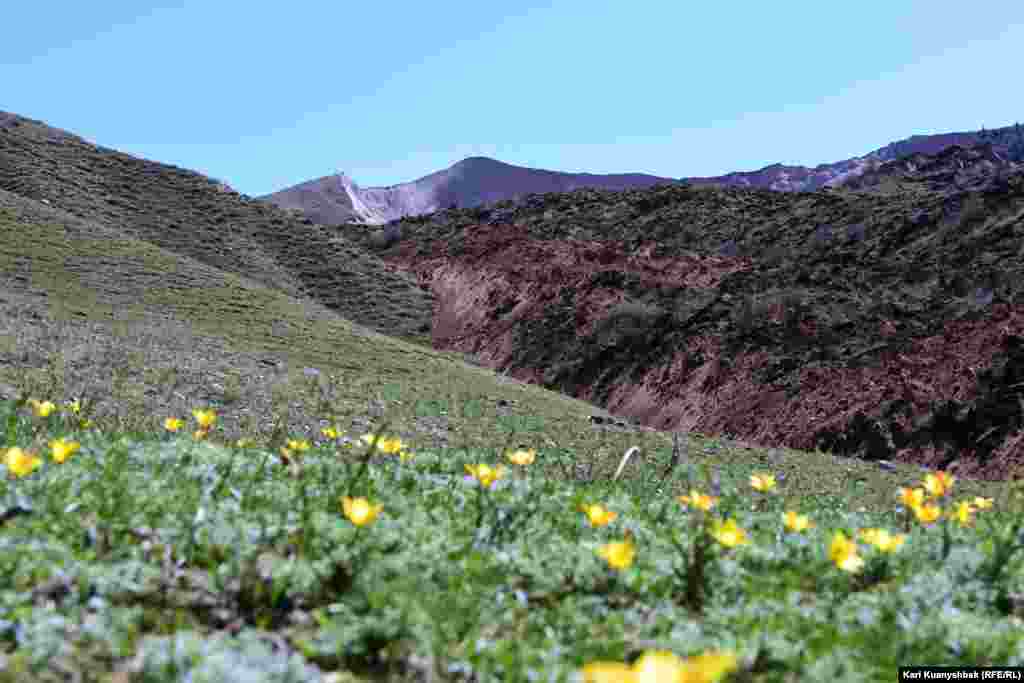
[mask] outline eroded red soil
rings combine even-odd
[[[1024,232],[1024,178],[1016,176],[1008,186],[977,193],[922,194],[900,200],[835,193],[774,196],[746,191],[665,189],[677,212],[715,201],[744,208],[732,247],[715,251],[710,245],[726,236],[710,227],[688,247],[670,239],[609,239],[617,230],[607,229],[595,239],[566,238],[564,230],[520,214],[512,223],[406,224],[406,238],[384,254],[385,261],[416,276],[436,297],[432,337],[437,348],[473,354],[482,364],[581,398],[659,429],[723,434],[762,446],[781,446],[875,459],[901,460],[949,470],[961,476],[1003,480],[1024,460],[1024,299],[1020,279]],[[783,217],[806,207],[834,216],[827,228],[840,237],[802,243],[794,234],[822,236],[820,221],[760,229],[750,212],[771,216],[781,201]],[[782,258],[764,242],[788,243],[793,244]]]

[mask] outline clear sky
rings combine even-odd
[[[965,3],[948,0],[863,0],[849,3],[802,0],[669,1],[445,2],[194,0],[182,2],[140,0],[5,2],[0,18],[5,27],[0,45],[0,108],[71,131],[103,146],[212,175],[248,195],[259,195],[342,170],[365,187],[410,181],[475,154],[529,167],[578,172],[643,172],[669,177],[716,175],[782,163],[812,166],[863,154],[909,135],[993,128],[1024,120],[1024,1],[1012,0]]]

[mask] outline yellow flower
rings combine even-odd
[[[284,446],[280,447],[281,459],[285,465],[297,465],[296,456],[309,449],[311,444],[306,440],[289,439],[287,443],[287,447]]]
[[[631,667],[627,664],[615,662],[596,662],[585,665],[581,671],[583,683],[638,683],[639,680]]]
[[[485,464],[477,465],[465,465],[466,471],[480,481],[484,488],[489,488],[497,480],[504,476],[505,472],[504,467],[500,465],[493,468],[489,465]]]
[[[515,464],[522,466],[530,465],[535,461],[536,453],[535,449],[524,450],[526,449],[520,449],[507,456],[509,460]]]
[[[339,433],[334,427],[326,427],[321,429],[321,433],[326,437],[330,439],[334,439],[338,437]]]
[[[392,438],[386,439],[378,444],[382,451],[389,454],[399,453],[406,446],[397,436]]]
[[[691,489],[690,496],[679,496],[677,499],[685,505],[692,505],[705,511],[710,510],[717,502],[718,498],[699,493],[696,489]]]
[[[903,545],[906,539],[905,535],[901,534],[893,536],[885,529],[862,529],[860,535],[863,540],[877,547],[880,551],[888,553],[893,552]]]
[[[978,496],[974,498],[973,503],[976,508],[981,509],[989,509],[993,506],[993,502],[994,502],[992,498],[986,498]]]
[[[363,497],[353,498],[346,496],[342,498],[342,505],[344,514],[351,522],[357,526],[363,526],[372,522],[381,511],[383,505],[371,505],[367,499]]]
[[[166,430],[174,432],[178,430],[183,424],[183,420],[176,418],[167,418],[164,422],[164,426]]]
[[[193,437],[195,441],[200,441],[206,438],[209,433],[207,429],[198,429],[193,433]]]
[[[33,454],[25,451],[18,447],[14,447],[7,450],[4,459],[6,467],[17,477],[24,477],[42,465],[42,460]]]
[[[956,506],[954,510],[949,513],[951,518],[955,519],[961,526],[965,527],[970,525],[972,521],[972,515],[975,511],[971,503],[967,501],[961,501]]]
[[[913,508],[924,503],[924,497],[925,493],[922,488],[914,488],[900,487],[897,495],[902,506],[909,508]]]
[[[203,430],[208,431],[210,427],[216,420],[216,413],[211,409],[205,411],[196,409],[191,412]]]
[[[740,529],[735,521],[731,519],[723,523],[716,521],[712,536],[722,544],[730,548],[739,545],[749,544],[750,542],[744,530]]]
[[[581,671],[583,683],[715,683],[728,673],[737,668],[737,657],[731,652],[711,652],[687,659],[682,659],[673,653],[665,651],[647,651],[631,666],[622,663],[610,662],[597,662],[586,665]]]
[[[392,454],[401,451],[405,446],[399,438],[395,437],[387,437],[371,434],[366,434],[361,437],[361,440],[368,444],[373,444],[376,438],[376,448],[382,452]]]
[[[632,563],[635,557],[635,546],[629,540],[622,542],[614,542],[601,546],[596,553],[603,558],[613,567],[617,569],[623,569],[629,567]]]
[[[33,408],[38,417],[48,417],[56,407],[53,403],[49,401],[41,402],[35,399],[29,399],[28,402]]]
[[[773,475],[766,473],[755,473],[750,476],[750,485],[756,490],[762,492],[767,492],[773,489],[776,485],[776,481]]]
[[[632,670],[638,683],[645,683],[649,681],[675,681],[679,679],[685,661],[670,651],[647,651],[633,663]]]
[[[938,505],[931,503],[920,505],[912,507],[917,519],[924,524],[930,524],[936,521],[941,515],[941,509]]]
[[[869,543],[873,543],[874,539],[876,539],[883,530],[876,528],[864,528],[859,531],[858,534],[862,540]]]
[[[861,570],[864,565],[864,560],[854,551],[838,556],[835,561],[838,568],[851,573],[855,573]]]
[[[784,523],[787,529],[796,532],[800,532],[808,529],[813,526],[814,526],[807,515],[799,515],[794,511],[788,511],[783,514]]]
[[[950,491],[956,478],[943,471],[936,472],[927,474],[923,483],[925,490],[934,498],[938,498],[943,496]]]
[[[71,455],[79,449],[80,445],[77,441],[66,442],[63,438],[51,441],[50,440],[49,445],[52,451],[53,462],[62,463]]]
[[[599,505],[591,505],[583,504],[581,509],[588,517],[591,524],[596,527],[604,526],[617,519],[617,513],[608,510]]]
[[[715,683],[725,675],[737,669],[738,665],[737,659],[734,653],[727,651],[725,652],[709,652],[686,660],[683,665],[682,674],[676,680],[680,683]]]
[[[841,531],[837,531],[833,537],[829,551],[829,559],[835,563],[839,568],[849,572],[858,572],[863,566],[864,562],[862,558],[858,555],[856,543],[848,539]]]
[[[299,440],[292,439],[288,441],[288,449],[294,451],[303,452],[309,450],[311,447],[307,439]]]

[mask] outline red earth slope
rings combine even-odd
[[[1024,458],[1024,176],[1021,172],[971,192],[919,190],[893,196],[847,191],[784,194],[760,190],[666,187],[621,193],[590,191],[538,196],[484,210],[443,212],[425,219],[401,221],[402,239],[381,254],[394,268],[412,273],[435,294],[434,347],[473,354],[482,364],[592,402],[654,428],[723,434],[759,445],[821,450],[869,459],[902,460],[978,478],[1007,479]]]

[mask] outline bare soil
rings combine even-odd
[[[434,294],[433,347],[473,355],[483,365],[593,403],[652,428],[723,434],[764,447],[784,447],[942,468],[964,477],[1010,479],[1024,454],[1024,172],[987,172],[985,151],[953,148],[928,161],[921,173],[898,163],[874,175],[870,187],[795,194],[750,189],[671,186],[624,192],[590,190],[534,196],[488,209],[452,210],[398,222],[403,238],[378,253],[399,272],[411,273]],[[354,240],[361,239],[349,226],[334,227]]]

